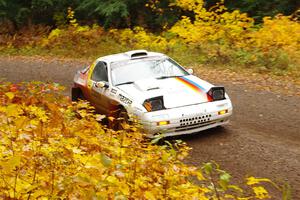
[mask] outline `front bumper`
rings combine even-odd
[[[169,109],[152,112],[144,113],[141,117],[141,121],[149,137],[153,137],[157,134],[163,134],[164,137],[195,133],[201,131],[229,123],[229,118],[232,114],[232,105],[229,99],[224,99],[226,100],[205,103]],[[170,123],[163,125],[159,125],[157,124],[162,121],[167,121]],[[223,110],[227,110],[227,112],[223,114],[218,113]]]

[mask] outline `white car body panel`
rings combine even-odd
[[[232,104],[227,94],[225,94],[225,100],[209,101],[206,93],[215,86],[193,75],[189,75],[182,77],[173,77],[162,79],[158,79],[152,78],[135,81],[134,83],[115,86],[111,83],[111,63],[118,62],[127,61],[131,60],[130,55],[135,52],[143,52],[140,50],[102,57],[96,60],[95,63],[102,61],[107,64],[109,88],[96,88],[95,83],[92,83],[92,89],[118,103],[126,109],[129,115],[139,119],[143,125],[149,137],[153,137],[157,132],[166,136],[170,136],[194,133],[225,124],[229,122],[229,118],[232,114]],[[143,105],[146,99],[163,96],[163,100],[165,109],[156,111],[148,112]],[[151,57],[156,58],[168,58],[165,54],[151,52],[147,52],[147,58]],[[80,85],[86,84],[86,81],[81,79],[77,72],[73,81]],[[168,124],[159,126],[157,123],[163,121],[168,121]],[[220,116],[219,112],[225,110],[227,111]]]
[[[153,136],[156,133],[160,133],[166,136],[172,136],[192,133],[223,125],[228,123],[229,116],[233,115],[232,114],[232,106],[230,100],[225,100],[205,103],[181,107],[165,110],[148,113],[144,113],[141,118],[145,120],[142,122],[148,131],[149,136]],[[168,120],[171,122],[167,125],[159,126],[158,127],[156,122]],[[223,110],[228,108],[228,113],[222,115],[218,115],[218,111]]]
[[[172,108],[201,103],[207,102],[207,98],[203,97],[203,93],[196,92],[191,89],[190,88],[174,78],[169,78],[167,79],[158,80],[156,79],[148,79],[136,82],[132,84],[128,85],[123,85],[116,87],[127,93],[126,94],[130,97],[141,103],[143,103],[145,99],[158,96],[164,96],[164,102],[166,108]],[[198,83],[205,89],[205,94],[213,85],[206,82],[192,75],[185,77]]]

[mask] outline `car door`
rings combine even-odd
[[[90,78],[91,82],[90,96],[92,105],[95,106],[96,110],[101,113],[103,114],[107,114],[109,113],[108,106],[109,100],[107,96],[108,90],[108,78],[107,65],[104,61],[99,61],[95,66],[92,73]],[[100,87],[98,83],[103,82],[107,85],[104,87]]]

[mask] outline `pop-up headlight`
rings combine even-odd
[[[217,87],[212,87],[207,93],[207,94],[212,100],[213,101],[224,100],[225,98],[225,88],[221,86]]]
[[[165,109],[163,100],[163,96],[158,96],[160,97],[156,97],[145,100],[145,103],[144,101],[143,105],[146,109],[148,112],[161,110]]]

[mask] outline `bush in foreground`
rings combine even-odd
[[[87,102],[71,103],[69,99],[60,93],[62,88],[58,84],[31,83],[11,84],[0,81],[0,198],[7,199],[35,199],[39,198],[70,199],[242,199],[266,199],[271,197],[262,184],[269,183],[279,190],[280,188],[267,179],[259,179],[252,177],[247,178],[246,190],[230,184],[230,175],[224,171],[219,169],[218,165],[210,163],[205,164],[202,168],[198,168],[184,164],[183,160],[188,154],[189,148],[183,143],[178,141],[174,144],[167,142],[163,145],[157,145],[145,138],[138,128],[130,127],[122,131],[114,131],[106,128],[98,122],[101,116],[93,114],[93,109]]]

